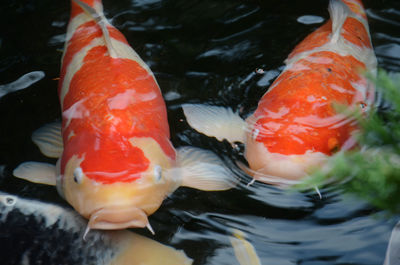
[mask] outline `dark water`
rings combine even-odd
[[[259,99],[282,69],[284,60],[296,44],[320,25],[299,23],[298,18],[308,14],[326,20],[328,0],[291,1],[287,0],[194,0],[190,1],[174,0],[104,0],[106,16],[126,37],[131,45],[152,69],[166,98],[173,142],[175,146],[192,145],[215,151],[243,180],[243,184],[228,192],[204,192],[180,187],[149,220],[157,234],[152,237],[147,231],[135,230],[158,241],[184,250],[188,256],[194,259],[194,264],[237,264],[227,236],[230,228],[237,228],[247,233],[249,241],[254,245],[263,265],[321,264],[382,264],[391,230],[399,218],[385,218],[385,213],[360,200],[343,193],[339,186],[322,190],[322,199],[314,192],[288,192],[259,182],[246,189],[249,178],[242,174],[232,162],[242,159],[242,148],[234,149],[226,142],[222,143],[193,132],[184,121],[180,105],[191,101],[232,107],[245,116],[254,110]],[[59,119],[60,113],[56,90],[59,67],[69,9],[69,1],[31,0],[2,0],[0,4],[0,84],[11,83],[30,71],[44,71],[45,77],[27,88],[0,97],[0,190],[26,197],[55,202],[67,206],[58,196],[54,188],[31,184],[11,178],[11,170],[23,161],[36,161],[55,162],[43,156],[30,140],[31,133],[42,125]],[[400,72],[400,2],[396,0],[365,0],[373,42],[380,67],[389,71]],[[0,264],[11,264],[18,259],[20,248],[11,246],[21,246],[25,236],[19,232],[14,237],[12,224],[0,230]],[[264,69],[265,74],[255,74],[257,67]],[[34,233],[28,225],[25,232],[27,236]],[[60,264],[64,264],[68,257],[59,256]]]

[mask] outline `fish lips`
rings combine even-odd
[[[98,209],[92,212],[89,219],[88,228],[92,229],[109,230],[116,230],[128,228],[138,228],[149,227],[149,223],[146,212],[141,209],[136,207],[122,207],[117,205],[115,206],[110,206]]]

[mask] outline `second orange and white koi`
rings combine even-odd
[[[334,108],[334,103],[340,104],[352,109],[370,107],[374,97],[374,87],[368,81],[364,74],[376,72],[376,59],[372,46],[365,11],[361,0],[331,0],[329,6],[330,19],[323,25],[297,45],[287,59],[285,68],[261,99],[255,112],[245,121],[230,109],[212,106],[194,105],[184,105],[183,110],[189,124],[198,131],[221,140],[225,139],[232,143],[240,142],[245,144],[245,156],[251,168],[247,170],[256,180],[279,184],[293,184],[309,173],[311,169],[321,166],[332,155],[339,150],[351,148],[354,141],[351,137],[358,125]]]

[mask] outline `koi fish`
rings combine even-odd
[[[157,265],[162,264],[179,265],[188,265],[193,263],[182,250],[178,250],[127,230],[115,231],[96,231],[87,236],[90,244],[85,243],[79,235],[85,232],[85,220],[74,211],[54,204],[20,197],[0,191],[0,222],[2,226],[12,228],[12,233],[4,233],[0,240],[3,246],[12,242],[17,244],[10,244],[18,247],[18,251],[2,251],[0,256],[3,263],[12,264],[74,264],[123,265],[140,264]],[[23,235],[25,243],[21,243],[19,239],[14,236]]]
[[[225,139],[231,143],[240,142],[245,144],[245,156],[250,167],[245,169],[255,180],[284,185],[296,183],[313,169],[323,165],[326,160],[337,151],[351,148],[355,141],[351,136],[357,128],[356,122],[335,108],[334,103],[346,106],[350,111],[359,108],[365,111],[374,100],[374,86],[368,82],[365,73],[376,73],[376,59],[372,46],[365,11],[361,0],[331,0],[329,4],[330,19],[296,46],[285,61],[286,67],[259,101],[257,109],[245,121],[230,109],[220,107],[191,104],[183,105],[183,110],[189,125],[199,132],[221,140]]]
[[[56,185],[59,192],[82,216],[89,219],[88,229],[120,229],[130,227],[146,227],[154,234],[147,217],[158,209],[165,197],[180,186],[185,186],[205,190],[225,190],[235,186],[235,179],[219,158],[211,152],[189,147],[185,147],[175,150],[170,141],[166,107],[159,87],[152,72],[135,51],[131,48],[123,35],[109,23],[103,14],[103,7],[100,0],[72,0],[71,19],[68,25],[58,90],[62,114],[62,124],[56,123],[46,125],[33,133],[32,138],[45,156],[59,158],[56,166],[44,163],[28,162],[22,164],[14,170],[13,174],[20,178],[45,184]]]

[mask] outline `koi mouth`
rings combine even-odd
[[[128,228],[141,228],[146,227],[153,235],[154,232],[148,220],[147,215],[142,209],[134,207],[122,207],[117,205],[113,205],[103,208],[97,209],[90,215],[89,222],[83,237],[85,238],[89,231],[93,229],[108,230],[118,230]]]

